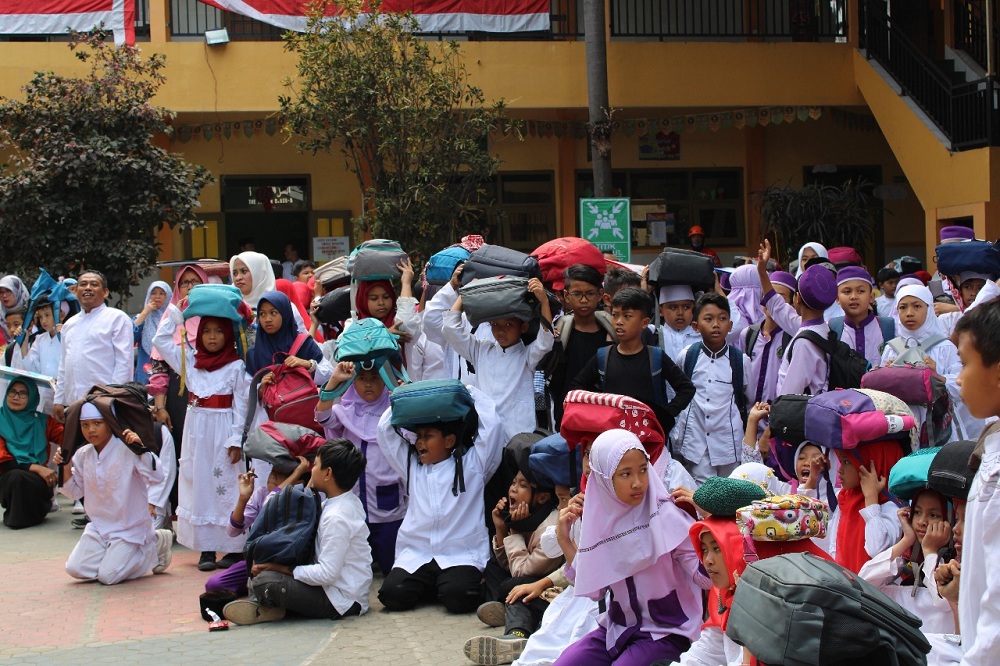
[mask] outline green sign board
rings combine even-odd
[[[618,260],[624,262],[631,262],[630,200],[626,198],[584,198],[580,202],[581,237],[592,242],[601,250],[613,252]]]

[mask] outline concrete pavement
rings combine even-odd
[[[160,666],[223,663],[227,660],[266,664],[336,664],[340,665],[371,664],[460,666],[469,663],[461,653],[466,638],[481,634],[500,635],[502,630],[483,626],[474,615],[453,616],[436,607],[424,607],[408,613],[385,613],[375,595],[382,577],[374,579],[369,614],[336,622],[294,619],[209,633],[198,611],[198,597],[209,574],[196,570],[198,555],[175,543],[172,564],[163,576],[150,575],[112,587],[74,580],[65,573],[64,564],[82,531],[70,528],[71,502],[61,497],[62,511],[51,513],[41,526],[17,531],[0,528],[0,664],[133,664],[148,660]]]

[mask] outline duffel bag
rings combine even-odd
[[[589,241],[578,237],[564,237],[549,241],[541,245],[530,254],[538,260],[541,273],[541,278],[544,283],[551,285],[557,290],[565,288],[565,270],[572,265],[581,264],[593,267],[603,276],[606,271],[606,264],[602,251]]]
[[[943,446],[934,457],[930,464],[927,475],[927,484],[929,488],[936,490],[947,497],[954,499],[967,500],[970,488],[976,473],[971,467],[969,463],[977,442],[972,440],[964,440],[949,443]]]
[[[408,257],[397,241],[384,239],[371,239],[364,242],[352,251],[348,259],[347,265],[353,281],[360,281],[389,280],[399,278],[402,274],[397,264]]]
[[[534,318],[538,302],[528,291],[528,279],[521,277],[505,276],[478,279],[460,288],[462,309],[472,326],[502,318],[516,318],[526,322]]]
[[[791,494],[768,497],[737,510],[736,519],[742,533],[755,541],[795,541],[812,538],[825,538],[830,515],[829,508],[825,502],[804,495]]]
[[[806,434],[806,408],[811,396],[795,394],[786,394],[777,397],[772,405],[769,416],[769,422],[772,436],[792,446],[797,446],[807,439]]]
[[[912,499],[918,492],[927,488],[929,471],[932,462],[942,447],[920,449],[904,457],[895,463],[891,469],[888,479],[888,492],[898,499],[908,501]]]
[[[714,262],[711,257],[691,250],[672,248],[667,248],[650,264],[648,282],[658,288],[667,285],[690,285],[694,291],[709,291],[713,289],[715,284]]]
[[[299,464],[298,456],[306,457],[313,455],[326,440],[311,429],[300,425],[267,421],[247,437],[244,447],[245,458],[260,460],[270,463],[281,472],[292,473]]]
[[[921,620],[852,572],[835,563],[807,553],[794,553],[767,558],[749,565],[741,575],[729,613],[725,635],[744,647],[762,663],[790,666],[818,666],[822,664],[864,664],[868,666],[926,665],[930,645],[920,630]]]
[[[459,421],[476,414],[473,397],[465,385],[455,379],[435,379],[415,382],[399,387],[393,391],[390,397],[391,423],[393,427],[412,430],[421,425]]]
[[[964,240],[939,245],[935,251],[938,272],[943,275],[954,276],[964,272],[974,272],[1000,276],[1000,250],[995,243],[982,240]]]
[[[475,279],[502,276],[514,276],[528,278],[541,278],[541,273],[537,259],[518,251],[501,246],[486,244],[471,253],[463,268],[461,283],[465,286]]]
[[[444,249],[431,256],[425,267],[425,278],[429,284],[440,286],[449,282],[457,266],[467,261],[470,256],[470,252],[458,244]]]
[[[899,399],[886,393],[865,389],[843,389],[823,393],[812,397],[806,405],[805,418],[805,431],[806,439],[820,446],[841,450],[857,448],[858,444],[888,439],[911,439],[911,446],[915,437],[915,422],[909,407]]]

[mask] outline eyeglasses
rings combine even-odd
[[[599,295],[599,292],[595,290],[590,290],[592,291],[582,292],[576,291],[568,292],[568,295],[572,298],[576,300],[583,301],[592,301],[597,299]]]
[[[29,398],[29,392],[25,391],[13,390],[8,392],[8,395],[17,398]]]
[[[198,279],[190,279],[179,282],[179,286],[184,287],[191,287],[201,285],[202,281]]]

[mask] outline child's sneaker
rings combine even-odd
[[[85,509],[82,502],[80,500],[76,500],[73,505],[72,512],[73,515],[80,515],[85,514]]]
[[[172,561],[172,548],[173,536],[170,530],[162,529],[156,530],[157,552],[157,564],[152,570],[152,574],[160,574],[164,572]]]
[[[477,616],[480,621],[491,627],[503,627],[505,624],[505,607],[504,603],[497,601],[490,601],[480,605],[477,610]]]
[[[211,551],[203,551],[200,556],[200,558],[197,566],[198,570],[206,572],[209,571],[214,571],[217,567],[216,558],[215,560],[216,553]]]
[[[59,503],[57,498],[53,495],[52,504],[49,510],[50,513],[60,511],[61,507]]]
[[[509,664],[518,659],[527,644],[527,637],[520,631],[516,630],[500,637],[478,636],[468,640],[464,647],[464,655],[475,664],[486,665]]]
[[[284,608],[262,606],[248,599],[242,599],[227,603],[222,612],[226,619],[238,625],[249,625],[264,622],[278,621],[284,618],[286,612]]]

